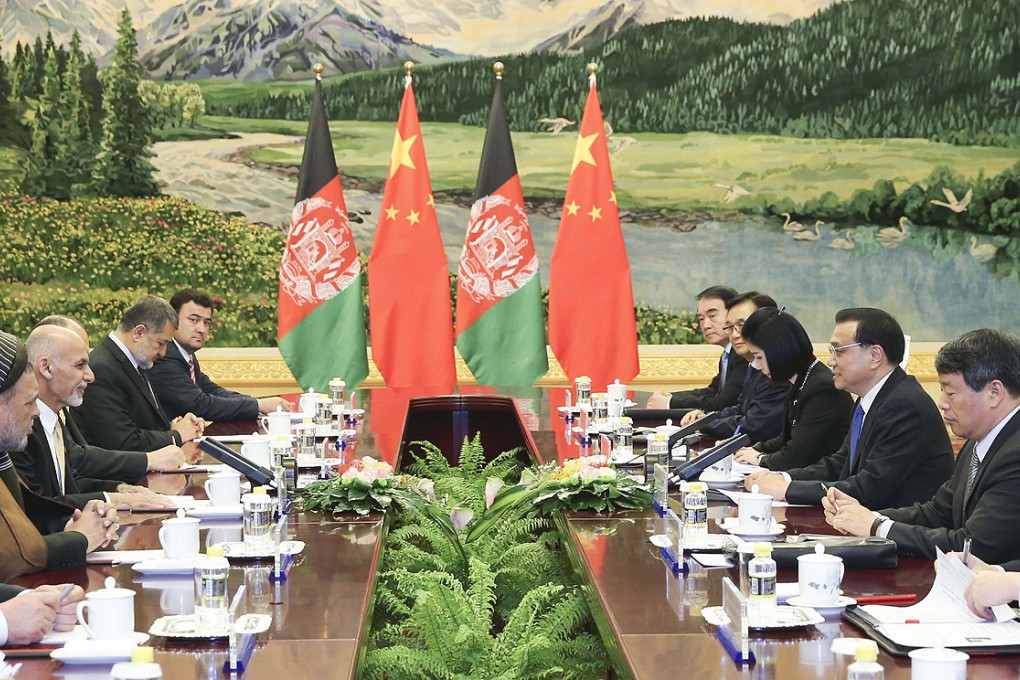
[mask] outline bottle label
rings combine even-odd
[[[752,576],[750,579],[750,586],[749,593],[751,597],[775,597],[776,593],[776,579],[774,576],[764,577],[758,577]]]

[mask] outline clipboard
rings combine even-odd
[[[853,604],[846,607],[841,614],[841,618],[859,629],[868,637],[873,640],[885,651],[894,656],[905,657],[912,651],[921,647],[900,644],[890,638],[882,631],[878,629],[881,623],[865,611],[860,605]],[[948,640],[944,646],[974,655],[1013,655],[1020,654],[1020,624],[1016,621],[1001,623],[977,624],[992,626],[1011,625],[1017,628],[1018,643],[994,646],[952,644],[953,640]],[[951,627],[957,624],[915,624],[918,625],[935,625]]]

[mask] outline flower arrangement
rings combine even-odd
[[[485,514],[474,522],[469,530],[467,538],[469,542],[481,536],[504,517],[547,516],[558,510],[608,512],[618,510],[643,509],[651,504],[653,497],[645,485],[634,478],[612,467],[605,456],[599,455],[567,460],[561,464],[551,463],[523,472],[519,484],[500,488],[492,496]]]
[[[304,511],[330,512],[335,515],[353,511],[360,515],[386,511],[395,502],[402,505],[415,505],[419,497],[410,487],[410,478],[400,475],[394,475],[392,465],[366,456],[340,466],[329,479],[313,482],[299,492]]]

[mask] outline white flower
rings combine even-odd
[[[365,469],[358,472],[356,476],[359,480],[368,485],[372,485],[376,478],[375,472],[370,469]]]
[[[612,479],[616,477],[616,473],[615,470],[609,467],[598,468],[598,477],[605,479]]]
[[[485,489],[486,508],[491,507],[496,495],[504,485],[503,481],[497,478],[489,477],[486,482]]]
[[[356,468],[352,467],[344,472],[341,476],[341,479],[346,480],[350,480],[358,477],[359,472]]]

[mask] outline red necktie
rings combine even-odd
[[[188,363],[189,367],[190,377],[193,383],[196,382],[196,375],[195,366],[194,362],[193,357],[189,356],[188,359]]]

